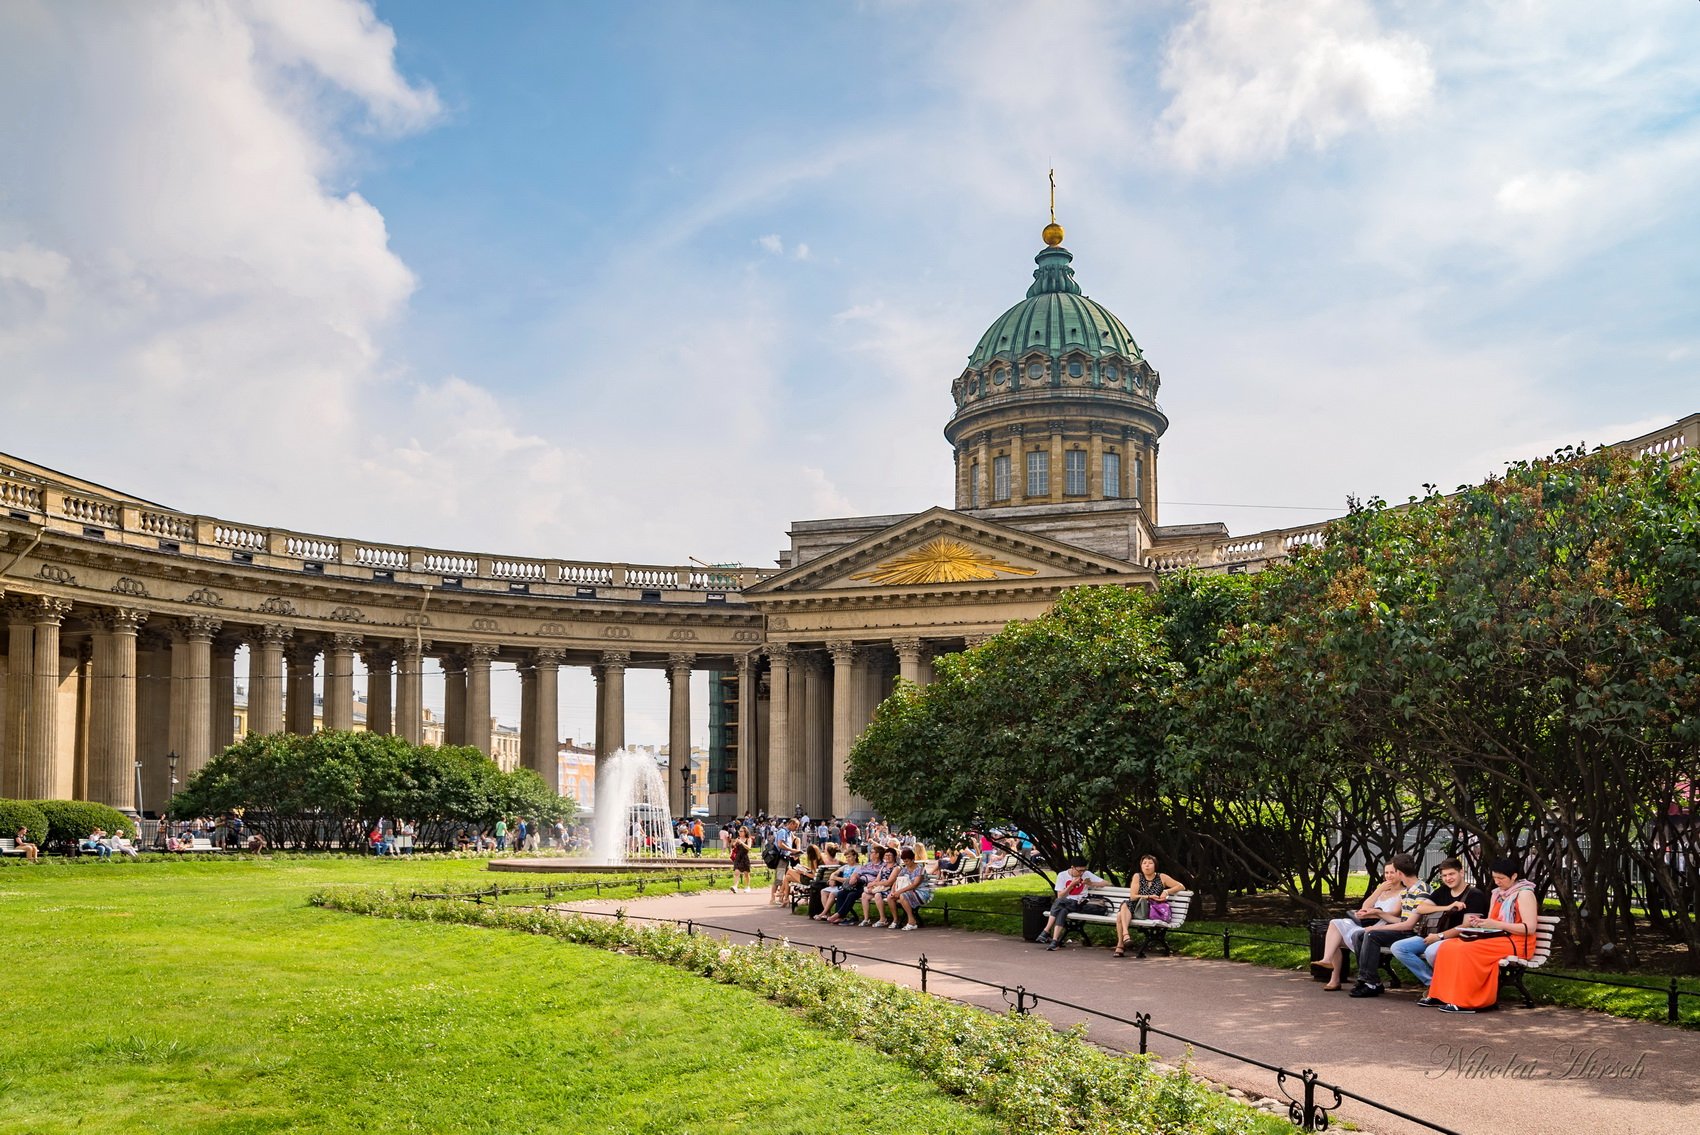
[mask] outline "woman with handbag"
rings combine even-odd
[[[1116,921],[1117,942],[1112,956],[1124,958],[1132,923],[1135,919],[1167,921],[1171,914],[1169,899],[1184,889],[1184,885],[1157,869],[1157,860],[1154,855],[1148,854],[1141,858],[1139,872],[1135,874],[1130,886],[1133,894],[1118,911]]]

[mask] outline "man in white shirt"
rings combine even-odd
[[[1088,870],[1085,861],[1077,857],[1070,862],[1067,869],[1058,876],[1055,886],[1057,897],[1050,910],[1045,928],[1036,941],[1050,950],[1062,949],[1067,928],[1067,915],[1081,907],[1088,897],[1088,891],[1106,886],[1108,882]]]

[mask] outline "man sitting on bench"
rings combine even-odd
[[[1358,964],[1358,981],[1349,996],[1356,998],[1372,997],[1382,995],[1384,988],[1378,978],[1382,951],[1400,940],[1414,936],[1422,916],[1417,910],[1431,898],[1430,890],[1418,877],[1418,866],[1412,855],[1400,853],[1393,856],[1389,865],[1397,874],[1400,886],[1397,920],[1364,930],[1356,949]]]
[[[1049,911],[1046,927],[1036,940],[1050,951],[1063,947],[1068,914],[1081,908],[1088,898],[1088,891],[1106,886],[1107,881],[1090,872],[1084,859],[1076,856],[1069,864],[1067,869],[1058,876],[1055,887],[1057,897]]]

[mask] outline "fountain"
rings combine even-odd
[[[606,759],[598,770],[591,861],[600,864],[623,864],[640,859],[675,859],[677,847],[669,810],[667,788],[657,763],[650,755],[620,749]]]

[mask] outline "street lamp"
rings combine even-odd
[[[139,758],[134,761],[135,769],[135,777],[136,799],[135,810],[137,819],[140,820],[144,812],[142,781],[143,761]]]
[[[169,787],[167,803],[166,818],[169,818],[169,807],[171,800],[175,795],[178,782],[177,772],[179,757],[174,750],[169,752],[167,758],[169,770]]]
[[[691,802],[692,798],[691,787],[694,772],[688,764],[680,768],[683,790],[683,802],[682,815],[689,816],[691,811]]]

